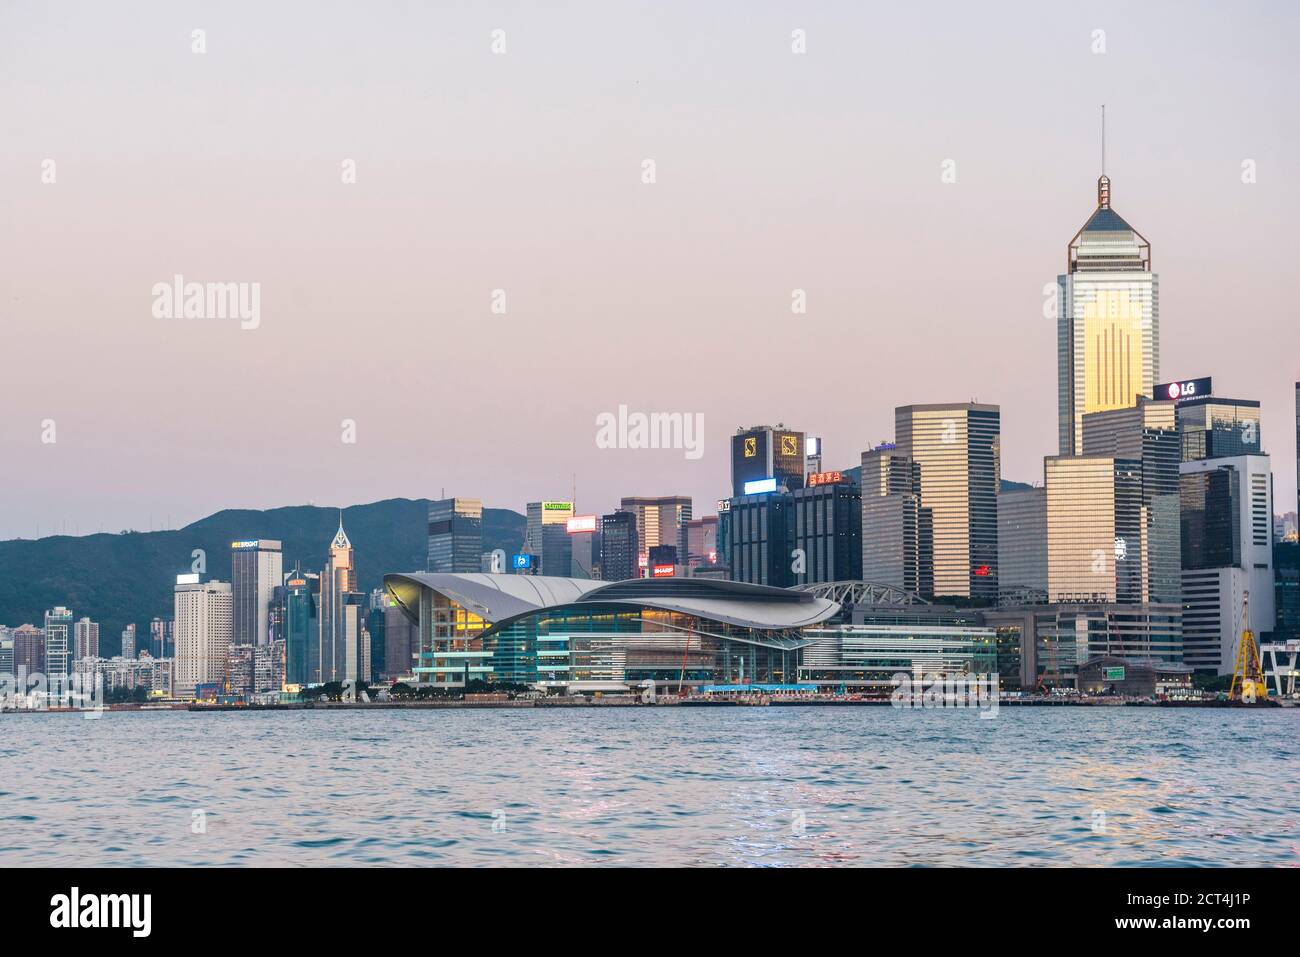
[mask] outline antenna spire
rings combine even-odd
[[[1098,181],[1098,208],[1106,208],[1110,207],[1110,181],[1106,174],[1105,153],[1105,105],[1101,104],[1101,175]]]

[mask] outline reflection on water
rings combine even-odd
[[[1300,865],[1300,712],[1083,708],[1007,708],[990,722],[969,711],[773,707],[769,708],[192,713],[111,713],[94,722],[72,715],[0,715],[0,865],[753,865]]]

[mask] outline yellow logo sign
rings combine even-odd
[[[781,455],[798,455],[798,437],[795,435],[780,435],[781,447]]]
[[[747,437],[744,439],[743,452],[745,457],[755,457],[757,453],[756,444],[756,437]]]

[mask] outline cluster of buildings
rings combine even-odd
[[[1242,628],[1300,650],[1294,513],[1275,521],[1271,470],[1256,400],[1215,395],[1209,377],[1161,382],[1158,285],[1149,242],[1111,207],[1109,178],[1100,177],[1096,209],[1072,238],[1057,286],[1058,446],[1035,486],[1002,487],[1000,409],[976,402],[920,404],[896,408],[894,437],[831,471],[819,437],[781,424],[740,429],[731,439],[731,489],[712,515],[696,519],[688,496],[626,497],[612,515],[576,515],[573,501],[532,502],[526,542],[510,559],[480,552],[481,502],[455,498],[431,505],[426,571],[386,576],[385,591],[407,618],[409,647],[390,646],[389,662],[408,662],[415,681],[455,685],[476,677],[578,689],[651,681],[721,685],[739,681],[825,687],[874,686],[920,662],[926,670],[1000,672],[1004,687],[1034,689],[1142,681],[1186,685],[1190,673],[1230,674]],[[508,576],[535,576],[526,586]]]
[[[319,572],[303,571],[300,563],[285,573],[281,541],[265,539],[242,540],[231,543],[231,581],[203,580],[199,574],[179,574],[175,587],[175,689],[177,697],[204,700],[274,701],[307,685],[370,682],[376,672],[372,651],[375,639],[382,641],[383,598],[359,590],[355,555],[340,514],[339,524]]]
[[[580,514],[571,499],[528,502],[524,540],[512,551],[484,549],[482,501],[458,496],[429,503],[425,569],[385,575],[382,588],[363,593],[342,518],[320,571],[284,570],[280,541],[234,541],[231,582],[177,577],[173,620],[152,622],[148,647],[137,652],[133,625],[120,658],[98,658],[98,625],[59,607],[46,614],[44,626],[0,630],[0,668],[90,669],[116,687],[162,689],[178,698],[259,700],[318,683],[396,680],[451,689],[476,681],[524,683],[548,691],[619,691],[654,683],[696,688],[759,687],[873,691],[887,688],[897,672],[998,674],[1008,689],[1187,687],[1191,673],[1231,674],[1249,595],[1249,627],[1266,642],[1300,651],[1300,586],[1294,513],[1277,520],[1258,400],[1215,395],[1211,378],[1161,381],[1158,281],[1147,240],[1111,208],[1109,178],[1100,177],[1096,209],[1072,238],[1057,286],[1058,448],[1033,486],[1002,483],[1000,407],[976,402],[916,404],[896,408],[894,437],[831,469],[820,437],[782,424],[739,429],[730,439],[731,489],[710,514],[698,517],[688,495],[629,496],[610,514]],[[1296,385],[1296,437],[1300,444],[1300,385]]]
[[[99,678],[106,693],[137,693],[145,697],[171,697],[173,690],[173,621],[164,617],[151,620],[148,640],[138,641],[136,625],[130,624],[120,633],[120,654],[109,659],[100,655],[100,624],[85,615],[78,619],[68,607],[57,606],[46,611],[42,625],[26,624],[11,628],[0,626],[0,676],[12,675],[16,677],[40,675]]]

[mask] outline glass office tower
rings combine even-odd
[[[1122,547],[1130,567],[1136,567],[1141,578],[1141,601],[1156,603],[1177,603],[1181,601],[1180,512],[1179,486],[1180,440],[1174,405],[1172,401],[1152,401],[1140,396],[1136,405],[1129,408],[1086,414],[1083,419],[1084,455],[1139,462],[1142,512],[1139,538],[1125,538]]]
[[[1083,454],[1082,417],[1087,413],[1133,406],[1138,396],[1151,396],[1159,376],[1158,280],[1151,270],[1151,250],[1148,241],[1110,208],[1110,181],[1104,174],[1098,181],[1098,207],[1067,247],[1067,272],[1058,277],[1058,424],[1060,455]]]
[[[871,449],[862,453],[860,474],[861,506],[862,577],[865,581],[892,586],[914,593],[929,595],[933,593],[932,528],[930,512],[920,505],[920,470],[917,464],[891,447]]]
[[[960,403],[904,406],[895,410],[897,454],[915,461],[920,471],[920,507],[928,511],[932,526],[933,595],[996,600],[998,593],[998,548],[997,497],[1000,485],[1000,411],[997,405]]]
[[[1047,491],[1048,593],[1051,602],[1114,602],[1139,605],[1142,601],[1142,564],[1130,555],[1129,544],[1139,542],[1142,531],[1142,485],[1140,461],[1088,456],[1061,456],[1045,458],[1045,481]]]
[[[482,501],[475,498],[451,498],[430,502],[428,509],[427,572],[473,573],[479,571],[482,552]]]
[[[1209,398],[1202,401],[1178,403],[1177,419],[1182,438],[1182,461],[1187,461],[1261,454],[1260,415],[1260,403],[1255,400]]]
[[[231,587],[234,605],[233,644],[264,646],[269,642],[270,616],[273,590],[283,584],[282,546],[280,541],[260,539],[231,542]]]

